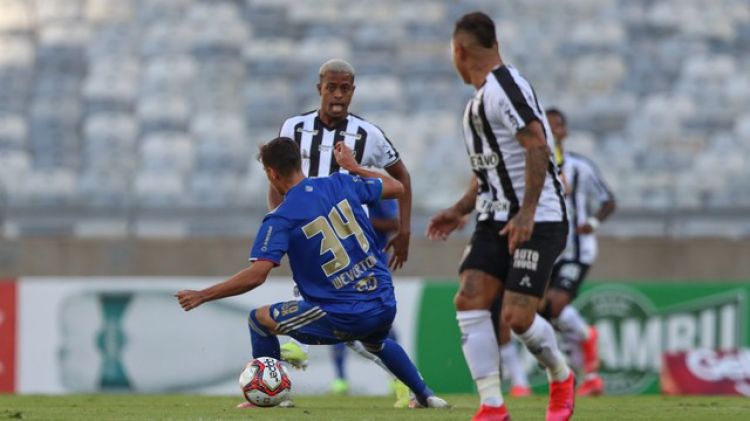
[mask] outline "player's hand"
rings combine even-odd
[[[446,240],[451,233],[456,229],[461,227],[462,223],[463,217],[455,208],[451,207],[440,212],[432,217],[428,225],[426,234],[429,239],[434,241],[439,240]]]
[[[188,311],[199,306],[206,301],[203,295],[200,291],[188,290],[182,290],[173,295],[178,299],[179,303],[184,310]]]
[[[513,255],[516,249],[531,238],[534,226],[534,217],[533,213],[526,212],[522,210],[509,220],[503,229],[498,233],[501,235],[508,235],[508,246],[510,255]]]
[[[334,147],[334,158],[341,168],[343,168],[352,173],[359,166],[354,156],[352,149],[345,145],[344,141],[339,141]]]
[[[586,224],[579,226],[575,229],[578,234],[590,234],[594,232],[594,227],[587,223]]]
[[[389,267],[393,270],[400,269],[408,259],[408,253],[410,238],[410,232],[399,230],[388,243],[385,248],[386,252],[392,249],[392,251],[389,263]]]

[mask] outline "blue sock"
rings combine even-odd
[[[346,380],[345,369],[346,346],[344,343],[338,343],[333,346],[333,357],[336,374],[337,378],[342,380]]]
[[[417,399],[423,406],[427,406],[427,397],[432,396],[433,393],[426,385],[418,371],[403,349],[397,343],[390,339],[386,339],[383,344],[383,349],[373,353],[381,359],[382,361],[395,376],[410,388],[415,395]]]
[[[266,357],[271,357],[276,359],[280,359],[280,346],[277,336],[274,335],[258,322],[255,309],[250,312],[248,320],[249,331],[250,332],[253,358]]]

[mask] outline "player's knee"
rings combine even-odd
[[[570,297],[568,293],[563,291],[555,290],[550,290],[547,296],[548,310],[549,319],[554,319],[558,318],[564,307],[570,303]]]
[[[454,304],[457,311],[480,310],[485,310],[491,308],[492,300],[496,297],[499,287],[499,283],[488,276],[478,271],[470,271],[461,274],[462,279],[458,290],[454,298]]]
[[[487,309],[488,307],[484,302],[481,296],[475,292],[470,291],[464,288],[459,288],[454,298],[454,304],[457,311],[464,311],[482,309]]]
[[[552,315],[552,307],[551,303],[549,299],[547,299],[544,304],[537,313],[544,318],[549,321],[554,318]]]
[[[533,322],[536,313],[534,312],[528,314],[529,312],[516,307],[505,307],[502,312],[502,322],[511,329],[514,333],[519,334],[526,332]]]
[[[264,306],[256,309],[253,309],[250,313],[250,319],[256,322],[259,326],[272,333],[275,333],[277,323],[273,319],[270,314],[270,306]]]

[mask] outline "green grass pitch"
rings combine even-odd
[[[0,395],[0,419],[45,420],[225,420],[241,419],[248,420],[389,420],[469,420],[475,411],[477,398],[471,395],[449,395],[443,396],[455,406],[448,410],[416,410],[392,408],[393,399],[389,397],[334,397],[330,396],[296,397],[297,408],[288,409],[276,408],[240,410],[234,409],[234,405],[240,401],[240,397],[172,395],[109,395],[35,396]],[[750,399],[726,397],[698,397],[625,396],[621,397],[580,398],[577,403],[573,420],[750,420]],[[543,420],[546,403],[545,396],[520,399],[508,399],[507,404],[515,421]]]

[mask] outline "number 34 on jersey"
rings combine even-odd
[[[351,263],[351,259],[342,242],[354,236],[360,248],[366,253],[370,250],[370,244],[361,227],[357,222],[348,200],[344,199],[331,209],[327,216],[319,216],[301,228],[307,239],[312,239],[321,234],[320,256],[322,256],[329,252],[334,256],[320,266],[328,278],[347,268],[347,270],[330,280],[337,290],[359,279],[356,287],[359,292],[371,291],[377,288],[377,280],[373,277],[368,277],[360,280],[363,273],[377,264],[377,257],[370,254],[363,260],[349,267]]]

